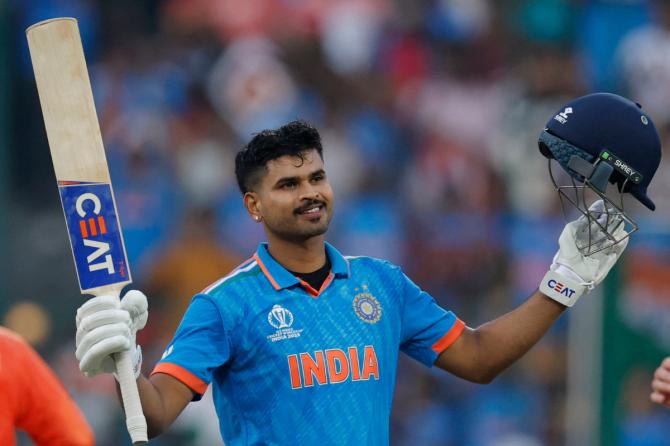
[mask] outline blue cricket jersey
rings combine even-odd
[[[211,382],[222,436],[227,446],[256,445],[387,445],[389,441],[389,424],[399,350],[430,367],[439,354],[455,341],[464,329],[464,324],[454,314],[439,307],[432,297],[418,287],[396,266],[384,261],[367,257],[344,257],[328,243],[325,247],[333,268],[319,291],[289,272],[271,257],[265,244],[261,244],[254,256],[225,277],[194,297],[173,339],[153,373],[166,373],[181,381],[197,394],[202,394]]]

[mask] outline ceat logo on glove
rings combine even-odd
[[[575,290],[567,287],[563,284],[553,279],[550,279],[547,283],[548,287],[559,293],[564,295],[567,297],[572,297],[575,292]]]

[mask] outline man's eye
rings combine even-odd
[[[292,182],[286,182],[279,186],[283,189],[289,189],[294,188],[297,184],[298,183]]]
[[[322,181],[325,177],[326,176],[321,174],[319,175],[315,175],[312,179],[313,182],[317,182]]]

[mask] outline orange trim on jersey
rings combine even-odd
[[[441,353],[454,343],[462,333],[465,327],[465,323],[459,319],[457,320],[449,331],[441,338],[431,346],[432,350],[439,354]]]
[[[300,283],[305,289],[311,297],[316,298],[318,297],[319,293],[320,292],[313,288],[310,284],[303,280],[299,278]]]
[[[186,369],[176,364],[164,362],[159,362],[152,372],[151,375],[162,373],[172,376],[200,395],[204,394],[208,386],[209,385]]]
[[[261,257],[254,253],[254,257],[258,263],[261,269],[268,279],[272,285],[276,290],[280,290],[281,288],[275,280],[270,274],[266,267],[263,263],[260,258]]]
[[[331,271],[328,276],[324,281],[318,291],[305,281],[299,278],[300,283],[305,289],[311,297],[316,298],[326,289],[331,282],[334,277],[334,273]]]
[[[325,291],[325,290],[329,285],[334,277],[334,273],[331,271],[328,276],[322,284],[320,288],[317,293],[317,295],[320,294]]]

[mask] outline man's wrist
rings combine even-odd
[[[135,345],[131,352],[132,358],[133,371],[135,379],[137,380],[141,373],[142,355],[142,351],[140,345]],[[118,376],[116,372],[113,373],[114,378],[118,381]]]
[[[543,294],[567,307],[572,307],[581,296],[587,289],[585,285],[569,277],[554,270],[549,270],[542,279],[539,289]]]

